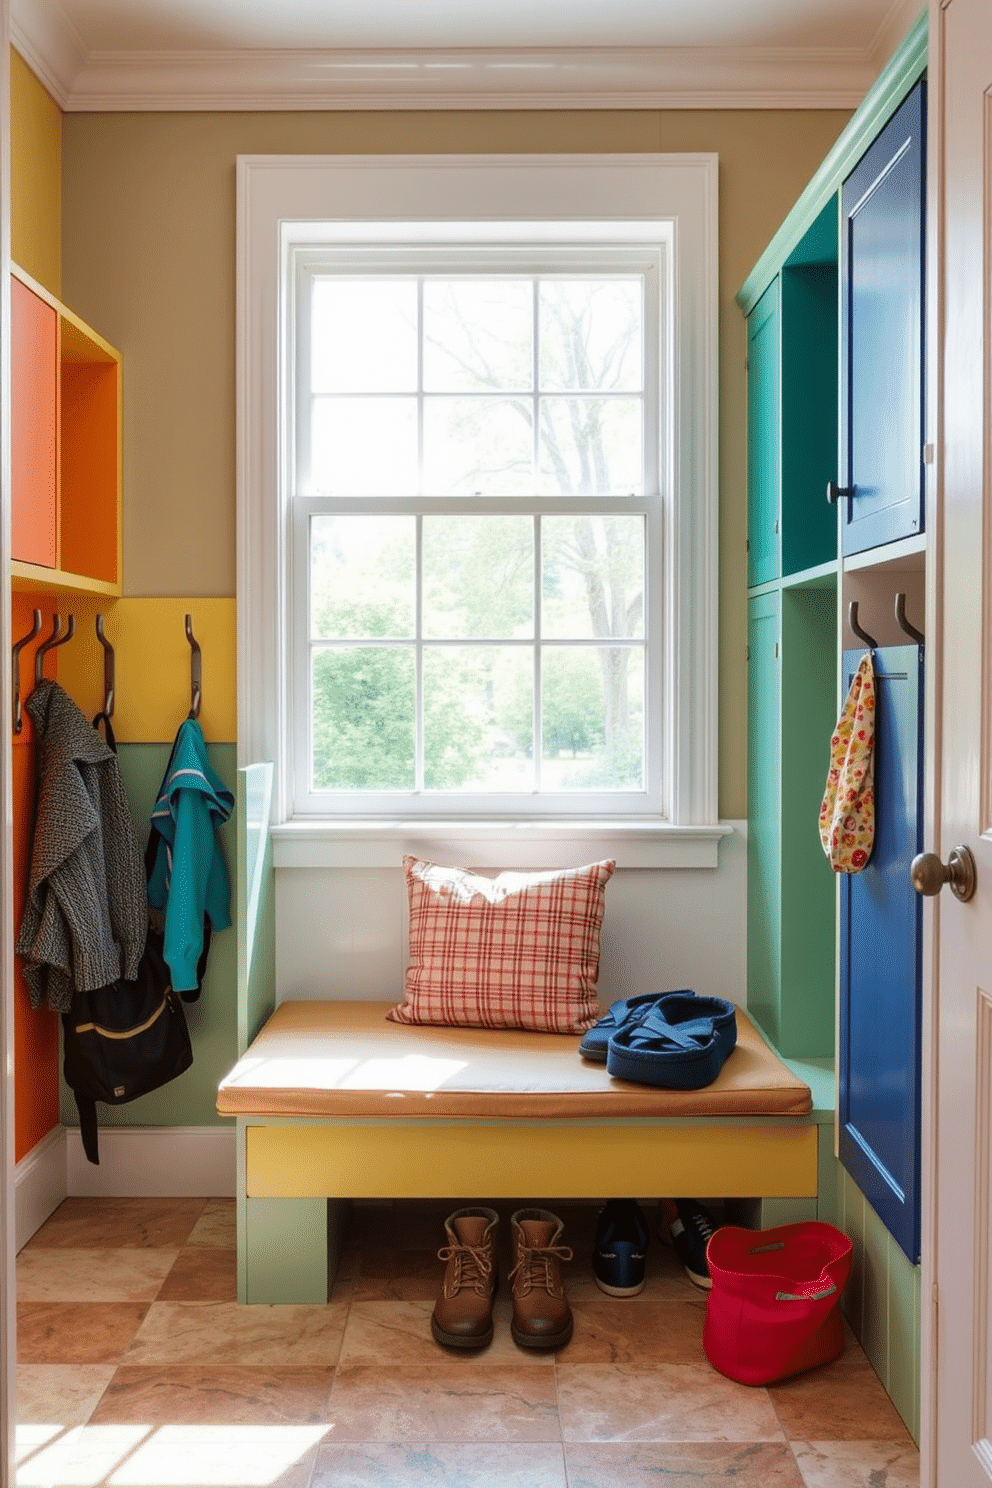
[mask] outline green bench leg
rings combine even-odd
[[[239,1274],[239,1301],[250,1304],[269,1303],[321,1304],[328,1301],[331,1256],[328,1252],[328,1228],[327,1201],[320,1199],[267,1199],[245,1199],[244,1243],[238,1249],[243,1256],[243,1288]]]

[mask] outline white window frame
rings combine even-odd
[[[721,828],[717,820],[717,513],[717,161],[715,155],[368,156],[238,157],[237,389],[239,762],[274,761],[277,863],[397,862],[396,849],[437,852],[443,842],[477,865],[506,858],[505,841],[514,841],[514,864],[561,861],[564,841],[605,852],[622,838],[628,863],[715,866]],[[671,431],[660,552],[662,603],[660,627],[666,698],[663,710],[663,810],[634,818],[589,814],[498,818],[498,801],[484,821],[451,810],[443,819],[292,817],[289,710],[293,687],[287,588],[293,533],[286,505],[287,438],[283,418],[291,289],[286,268],[294,241],[314,242],[315,223],[336,244],[380,241],[430,243],[490,241],[494,222],[507,242],[671,244]]]

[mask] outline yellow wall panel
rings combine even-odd
[[[817,1191],[817,1130],[816,1126],[664,1125],[550,1125],[539,1123],[378,1125],[358,1123],[302,1126],[247,1126],[247,1190],[249,1197],[476,1197],[481,1181],[488,1197],[515,1197],[532,1189],[535,1173],[541,1174],[541,1193],[549,1199],[701,1192],[733,1197],[813,1197]]]
[[[13,260],[55,295],[61,294],[61,209],[62,119],[61,110],[16,51],[11,50],[11,98],[11,252]]]
[[[207,743],[228,743],[236,741],[235,599],[202,598],[125,598],[102,605],[93,600],[62,601],[63,612],[71,608],[77,620],[76,637],[59,650],[58,679],[87,715],[92,716],[102,707],[104,667],[103,652],[95,632],[94,615],[104,613],[104,633],[114,647],[116,680],[113,725],[119,743],[170,742],[190,707],[190,646],[185,636],[184,616],[191,615],[193,633],[202,650],[202,700],[199,718]],[[45,628],[50,629],[50,613],[44,610]]]

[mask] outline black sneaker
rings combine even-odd
[[[634,1296],[644,1288],[647,1244],[649,1233],[644,1214],[636,1201],[627,1199],[612,1199],[607,1202],[598,1219],[592,1261],[595,1283],[604,1293],[617,1297]]]
[[[698,1287],[709,1290],[712,1286],[706,1256],[707,1243],[715,1228],[711,1216],[703,1205],[692,1199],[661,1200],[658,1230],[659,1239],[673,1247],[689,1278]]]

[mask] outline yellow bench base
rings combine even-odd
[[[719,1194],[728,1197],[814,1197],[817,1192],[817,1130],[816,1125],[664,1122],[582,1123],[529,1122],[457,1123],[419,1121],[414,1123],[347,1123],[246,1125],[246,1190],[249,1198],[342,1198],[511,1197],[529,1194],[538,1179],[541,1198],[582,1198],[673,1193]]]

